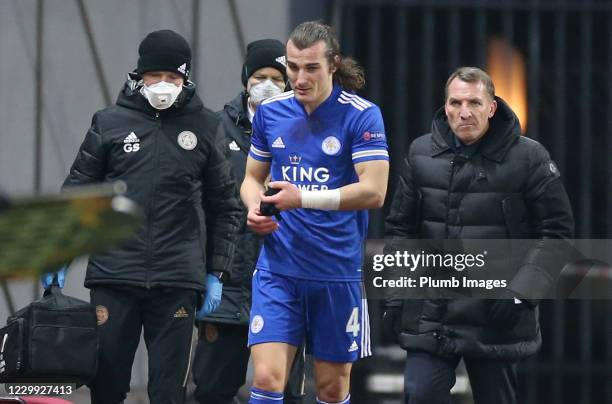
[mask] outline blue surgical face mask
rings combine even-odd
[[[163,110],[168,108],[173,105],[182,90],[182,86],[178,86],[164,81],[161,81],[148,86],[146,85],[143,86],[141,92],[149,102],[152,107],[159,110]]]

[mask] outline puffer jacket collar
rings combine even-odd
[[[490,122],[490,126],[488,131],[481,139],[478,153],[489,159],[499,163],[502,161],[510,148],[515,142],[519,140],[521,133],[519,121],[517,117],[503,99],[496,97],[497,105],[497,110]],[[449,127],[445,111],[443,106],[435,113],[432,125],[432,138],[431,157],[436,156],[453,148],[454,135]]]

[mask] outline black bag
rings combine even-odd
[[[32,303],[7,319],[7,325],[0,330],[0,382],[57,382],[85,384],[96,375],[98,360],[98,333],[95,307],[89,303],[63,294],[58,286],[52,285],[39,300]]]

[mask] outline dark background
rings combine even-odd
[[[502,39],[521,56],[524,64],[528,117],[526,134],[544,144],[558,165],[574,210],[577,238],[609,238],[612,233],[612,22],[612,4],[607,1],[362,1],[343,1],[332,13],[340,25],[343,52],[354,57],[366,67],[368,83],[362,94],[377,103],[383,111],[391,156],[392,171],[389,196],[393,194],[394,186],[401,161],[413,139],[429,131],[433,113],[443,105],[445,80],[458,66],[469,65],[489,69],[488,49],[492,38]],[[546,301],[541,304],[543,348],[537,356],[524,362],[520,368],[521,403],[612,403],[612,306],[609,301]],[[390,196],[384,210],[372,214],[370,238],[381,238],[384,230],[384,215],[388,212]],[[374,361],[358,364],[370,370],[389,366],[392,361]],[[375,304],[371,313],[372,322],[380,318],[379,305]],[[377,328],[373,326],[375,341],[381,342]]]

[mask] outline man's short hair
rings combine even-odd
[[[468,83],[482,82],[485,86],[487,92],[493,101],[495,98],[495,89],[494,84],[490,76],[484,71],[476,67],[460,67],[451,74],[446,83],[445,88],[445,103],[448,98],[448,89],[451,82],[456,78]]]

